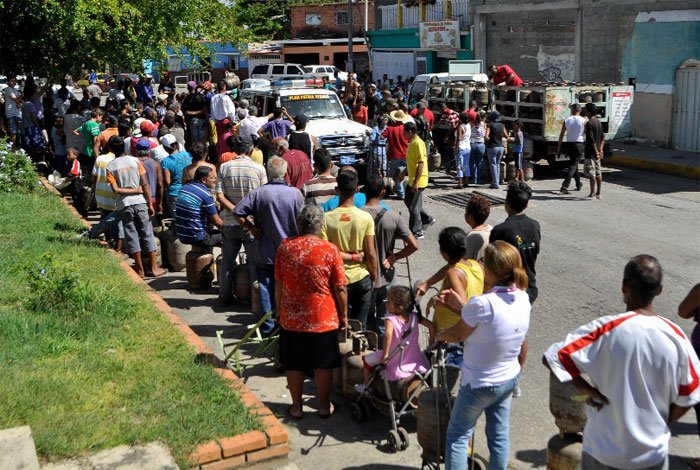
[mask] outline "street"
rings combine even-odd
[[[560,188],[562,175],[543,165],[535,165],[535,180],[531,182],[533,194],[527,213],[541,223],[542,241],[537,266],[539,297],[533,308],[529,334],[529,358],[521,380],[523,396],[514,401],[511,419],[511,466],[518,469],[545,467],[547,440],[558,432],[548,408],[548,372],[541,364],[542,353],[551,343],[561,340],[570,330],[600,315],[620,313],[624,307],[620,290],[623,267],[630,257],[643,252],[656,256],[664,268],[664,290],[654,305],[659,313],[680,324],[687,334],[692,330],[692,322],[677,318],[677,305],[700,277],[700,220],[697,216],[700,205],[700,188],[697,181],[628,169],[605,169],[602,201],[584,201],[579,199],[587,194],[587,180],[581,192],[566,196],[554,193]],[[418,468],[421,460],[414,418],[407,418],[404,425],[411,435],[410,449],[395,454],[389,453],[386,438],[390,420],[382,415],[362,424],[354,424],[343,397],[334,397],[338,412],[331,420],[321,420],[314,413],[316,405],[312,380],[307,383],[304,420],[293,422],[285,414],[290,401],[285,380],[270,364],[257,360],[243,374],[250,388],[288,427],[291,443],[290,462],[300,468],[339,469]],[[220,355],[215,330],[227,328],[226,338],[240,339],[250,318],[244,306],[224,310],[215,305],[216,288],[201,294],[187,291],[183,273],[171,273],[150,283],[187,323]],[[440,173],[432,173],[431,189],[426,193],[426,209],[438,221],[420,242],[420,251],[410,258],[412,280],[425,279],[441,266],[436,237],[442,228],[453,225],[466,228],[462,209],[433,200],[430,196],[453,192],[453,180]],[[672,428],[671,468],[686,468],[683,459],[700,456],[693,410]],[[477,454],[488,456],[482,422],[474,438]],[[493,207],[488,223],[495,225],[506,219],[503,205]],[[467,189],[505,198],[504,185],[497,191],[481,186]],[[389,206],[406,214],[405,205],[390,199]],[[269,468],[278,468],[280,463],[271,463]],[[409,284],[404,276],[400,281]]]

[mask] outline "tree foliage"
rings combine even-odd
[[[149,59],[161,64],[167,61],[167,48],[177,51],[185,49],[195,56],[203,57],[208,55],[204,41],[227,42],[239,46],[254,39],[250,29],[244,29],[238,17],[240,10],[234,4],[211,0],[170,1],[166,0],[0,0],[0,74],[23,73],[49,77],[58,77],[68,73],[77,73],[81,68],[98,69],[109,63],[114,69],[143,70],[143,60]]]

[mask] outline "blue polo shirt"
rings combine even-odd
[[[205,236],[208,217],[217,214],[215,203],[210,191],[203,183],[197,181],[182,186],[176,202],[175,216],[175,225],[176,233],[181,242],[188,244],[203,240]]]

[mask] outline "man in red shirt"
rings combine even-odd
[[[273,152],[287,162],[287,171],[285,176],[285,180],[289,186],[295,187],[300,190],[305,183],[313,178],[313,171],[310,159],[306,153],[300,150],[290,150],[288,141],[283,137],[279,137],[273,140]]]
[[[466,114],[469,118],[469,122],[471,123],[475,121],[477,116],[478,116],[478,110],[477,112],[478,106],[476,102],[477,101],[471,100],[469,104],[469,108],[463,111],[462,110],[462,114]]]
[[[410,115],[415,118],[419,115],[423,115],[428,122],[429,128],[431,131],[434,124],[434,114],[427,106],[427,101],[423,99],[417,102],[414,108],[410,111]]]
[[[380,137],[387,139],[387,149],[386,153],[389,165],[389,176],[395,179],[396,185],[396,194],[399,199],[403,201],[405,194],[405,190],[401,181],[397,179],[406,167],[406,155],[408,144],[403,132],[404,128],[404,123],[409,120],[409,116],[401,110],[391,111],[389,123],[382,133]]]
[[[523,82],[522,80],[509,65],[504,65],[498,66],[493,64],[490,68],[491,74],[491,79],[493,84],[498,86],[502,85],[511,86],[522,86]]]

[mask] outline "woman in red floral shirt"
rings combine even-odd
[[[318,413],[321,418],[329,418],[335,412],[330,399],[333,375],[331,370],[341,365],[337,330],[345,326],[347,315],[347,288],[342,258],[336,246],[319,238],[323,222],[323,212],[319,206],[304,206],[298,217],[299,236],[284,240],[278,249],[275,260],[276,296],[280,327],[280,360],[285,370],[292,401],[287,413],[294,419],[302,419],[302,396],[305,371],[313,370],[320,403]]]

